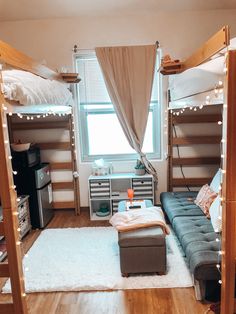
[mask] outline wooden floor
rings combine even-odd
[[[27,301],[29,313],[36,314],[72,314],[154,314],[204,314],[209,306],[209,304],[203,304],[195,299],[193,288],[182,288],[176,289],[149,289],[131,290],[117,291],[95,292],[68,292],[46,293],[37,293],[27,294]],[[87,210],[82,212],[80,216],[75,216],[72,211],[58,211],[54,218],[48,226],[48,228],[82,227],[85,226],[109,226],[108,222],[90,222]],[[28,250],[40,233],[40,230],[35,230],[26,236],[23,242],[23,249],[25,253]],[[11,300],[9,295],[0,294],[0,302]]]

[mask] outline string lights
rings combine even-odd
[[[197,105],[193,106],[194,105],[186,104],[183,108],[176,110],[177,109],[168,108],[169,111],[174,115],[179,116],[179,115],[184,113],[185,109],[187,108],[196,112],[198,110],[202,110],[205,105],[209,105],[213,102],[213,98],[217,98],[222,99],[223,103],[223,110],[227,110],[227,105],[224,101],[222,97],[223,91],[224,93],[223,85],[223,81],[219,80],[214,89],[214,93],[212,97],[212,99],[210,95],[206,95],[204,104]],[[222,170],[221,180],[219,190],[219,197],[220,199],[218,211],[219,214],[218,219],[220,222],[221,225],[222,223],[222,213],[224,198],[222,194],[222,186],[224,178],[225,173],[226,175],[226,170],[224,169],[225,155],[225,151],[226,139],[222,137],[221,142],[221,160],[220,167]],[[221,250],[221,237],[220,239],[221,230],[215,230],[216,235],[216,239],[215,240],[217,244],[218,248],[218,260],[216,264],[216,267],[220,275],[220,280],[219,278],[218,282],[221,286],[222,282],[221,275],[221,258],[223,254],[224,256],[224,251]],[[225,75],[227,72],[226,60],[227,52],[225,54],[225,60],[223,72]],[[222,126],[223,122],[224,121],[220,120],[216,122],[220,126]]]

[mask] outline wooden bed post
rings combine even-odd
[[[17,230],[18,226],[17,219],[17,197],[12,176],[12,168],[11,166],[9,142],[6,116],[1,103],[0,114],[0,171],[1,175],[0,192],[3,211],[3,220],[0,224],[0,231],[2,236],[5,236],[8,258],[8,263],[0,263],[0,277],[10,277],[12,291],[13,303],[1,304],[0,307],[0,312],[5,313],[12,313],[23,314],[28,313],[27,309],[22,266],[21,248],[19,240],[19,234]],[[0,93],[0,100],[2,97]]]
[[[225,101],[228,108],[224,108],[223,123],[224,126],[223,131],[223,143],[225,159],[223,167],[225,171],[223,183],[223,191],[222,195],[223,199],[223,219],[222,242],[222,279],[221,302],[221,314],[229,314],[234,313],[235,274],[236,242],[236,168],[235,164],[236,156],[236,92],[236,51],[229,51],[227,59],[226,95]]]

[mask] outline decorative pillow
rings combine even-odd
[[[216,193],[212,190],[208,184],[205,184],[200,190],[196,198],[195,203],[197,205],[201,208],[204,213],[208,218],[210,217],[209,213],[209,209],[212,203],[217,196],[217,193]]]
[[[218,195],[213,202],[210,207],[209,212],[212,225],[216,233],[217,232],[221,232],[222,230],[222,208],[220,200],[220,196]]]
[[[218,169],[217,173],[215,175],[212,180],[210,184],[210,187],[214,192],[219,193],[219,190],[221,182],[222,170],[220,169]]]

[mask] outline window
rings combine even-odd
[[[78,96],[79,116],[80,134],[82,161],[92,161],[99,158],[105,158],[110,160],[129,159],[133,159],[137,158],[137,154],[130,146],[126,138],[120,125],[106,88],[100,67],[94,52],[86,54],[81,54],[76,56],[76,67],[82,79],[77,90]],[[155,70],[155,74],[150,107],[148,120],[143,147],[143,151],[147,154],[149,158],[160,158],[161,154],[160,150],[161,146],[161,109],[159,99],[159,75]],[[158,69],[158,61],[156,66]]]

